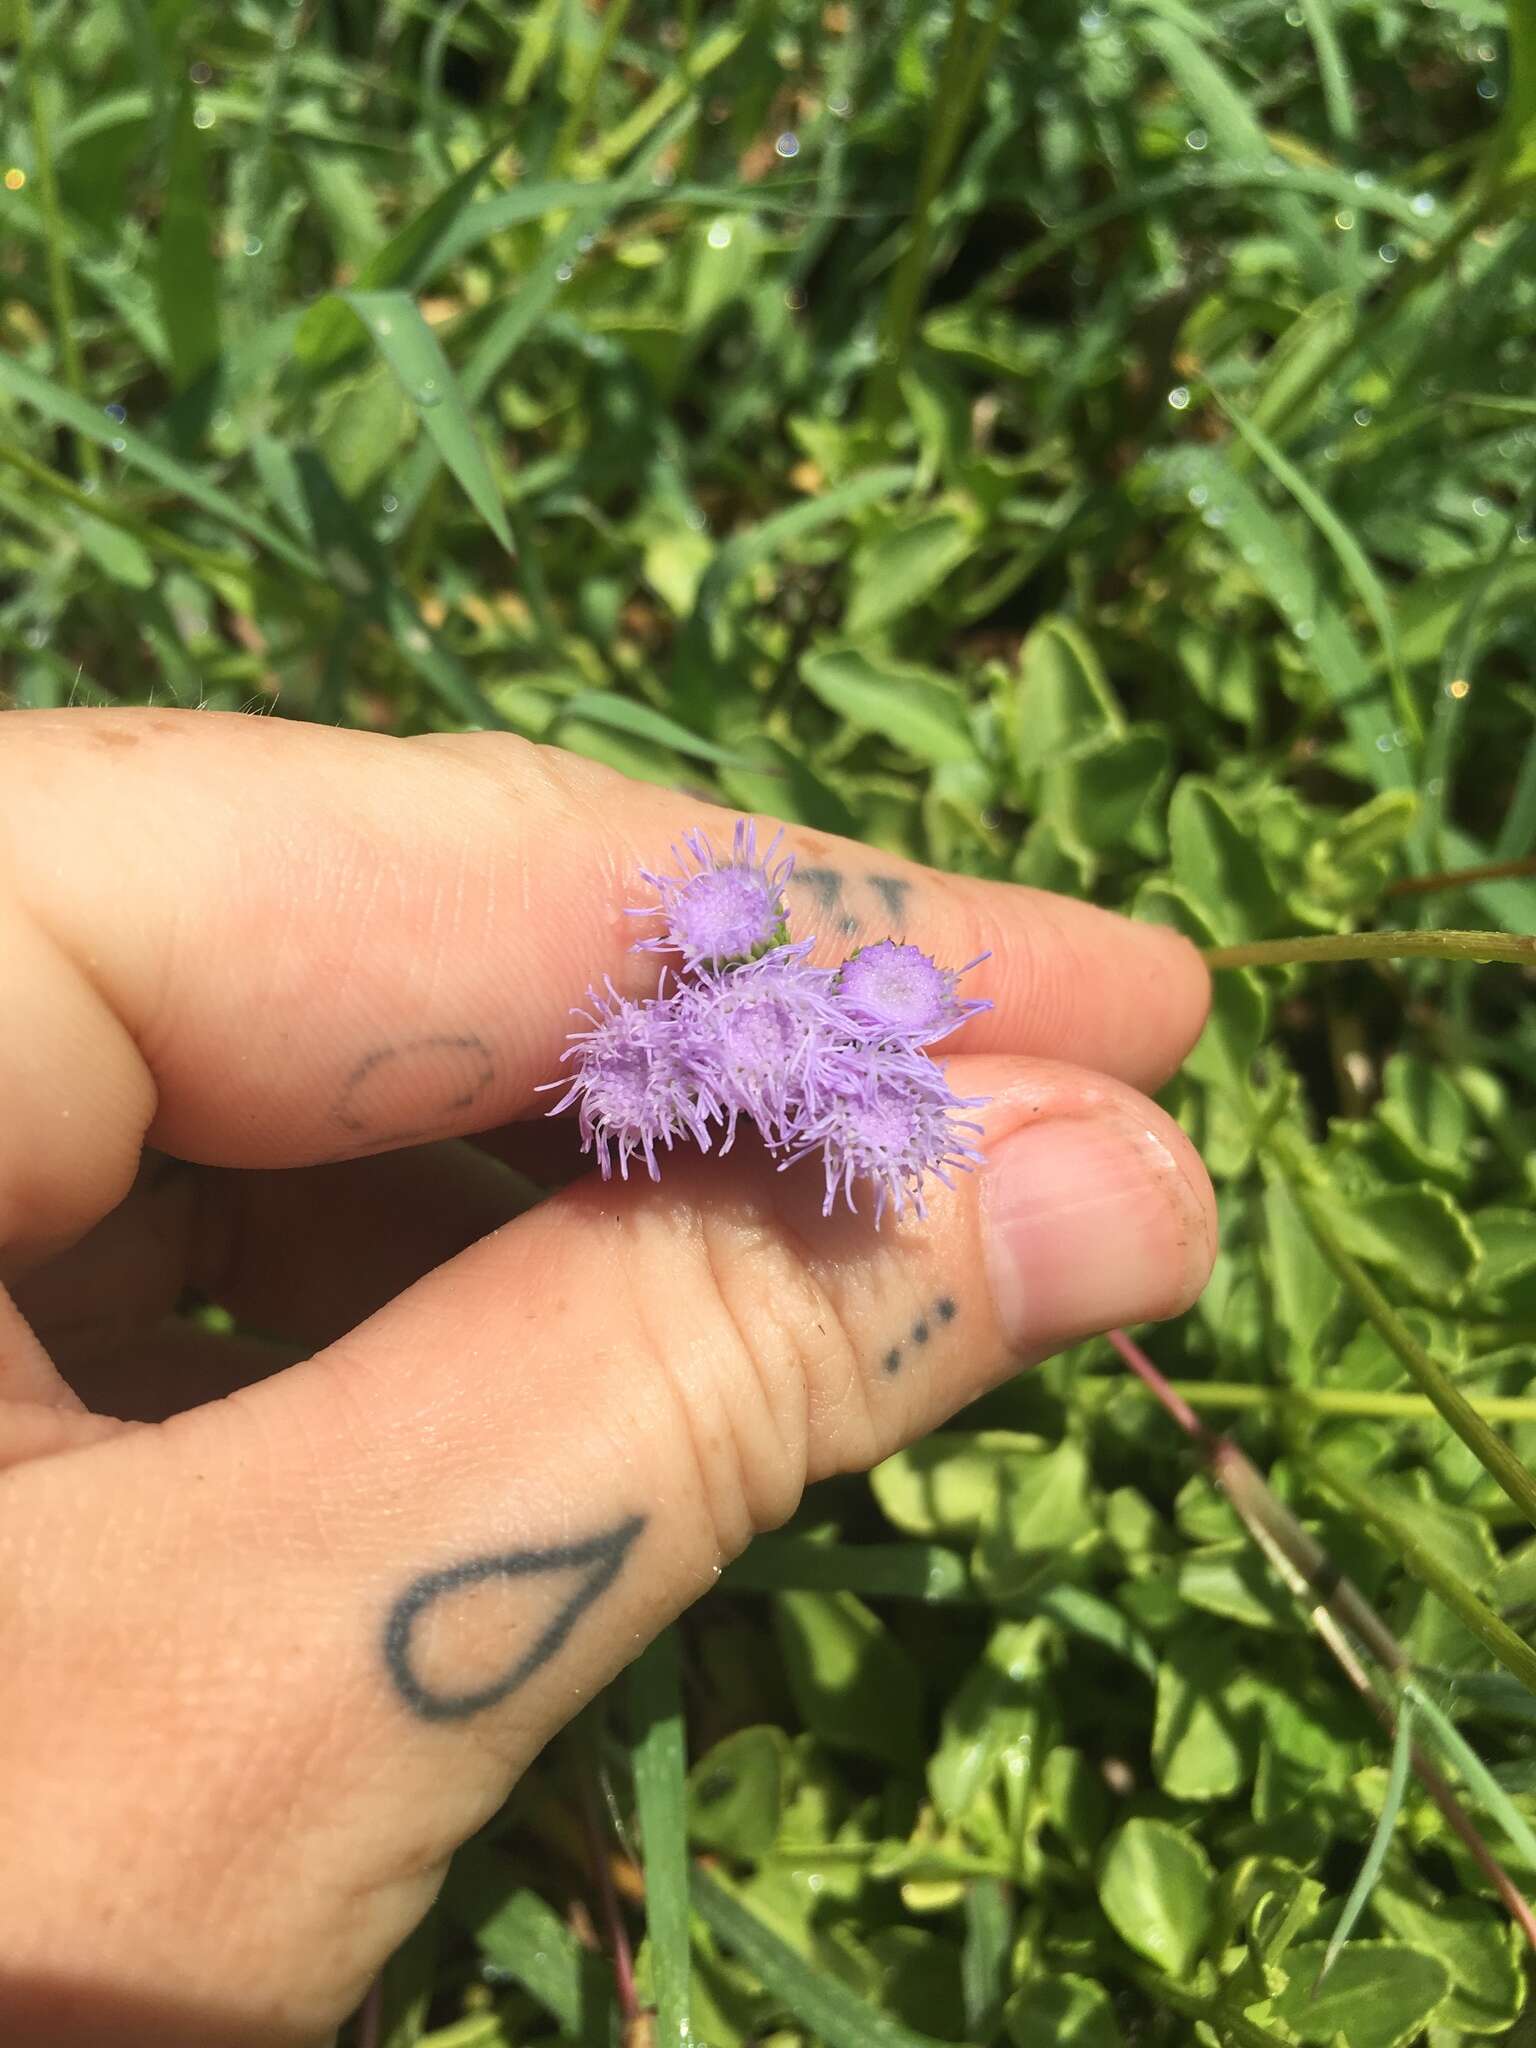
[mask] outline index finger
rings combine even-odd
[[[8,1023],[0,1049],[0,1121],[14,1140],[0,1164],[0,1243],[34,1249],[69,1240],[121,1197],[145,1139],[180,1157],[225,1166],[295,1166],[487,1128],[530,1113],[557,1067],[573,1008],[606,975],[627,993],[655,986],[657,960],[635,952],[627,906],[645,898],[637,871],[665,864],[669,846],[694,826],[727,843],[735,814],[502,734],[407,740],[212,712],[79,710],[6,714],[0,751],[0,943]],[[1065,1057],[1146,1088],[1167,1077],[1199,1032],[1208,998],[1205,968],[1182,937],[1040,891],[944,875],[834,836],[791,827],[793,924],[831,960],[882,934],[914,939],[948,966],[991,952],[966,985],[995,1006],[955,1035],[954,1049]]]

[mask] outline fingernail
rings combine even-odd
[[[1167,1317],[1188,1306],[1208,1275],[1212,1252],[1207,1211],[1167,1138],[1126,1118],[1098,1115],[1043,1120],[1009,1132],[988,1155],[983,1196],[985,1247],[997,1310],[1009,1343],[1019,1351],[1045,1351],[1119,1325]]]

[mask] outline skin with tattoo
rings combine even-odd
[[[669,1154],[661,1181],[602,1182],[546,1107],[573,1009],[591,984],[653,992],[661,962],[633,949],[638,879],[694,826],[728,842],[733,815],[498,734],[400,740],[214,713],[0,713],[0,1840],[0,2039],[19,2048],[304,2048],[326,2041],[433,1899],[451,1851],[499,1809],[524,1766],[576,1710],[820,1479],[876,1463],[1021,1369],[1100,1329],[1179,1313],[1203,1286],[1215,1249],[1210,1187],[1185,1137],[1150,1100],[1202,1028],[1208,983],[1181,938],[1026,888],[948,877],[795,825],[791,918],[825,965],[889,936],[956,966],[989,952],[965,986],[993,1003],[942,1047],[957,1093],[985,1098],[977,1171],[931,1189],[927,1221],[822,1212],[816,1163],[780,1171],[743,1136],[727,1157]]]

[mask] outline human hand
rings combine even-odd
[[[965,990],[995,1003],[953,1039],[956,1092],[986,1098],[983,1167],[900,1224],[820,1213],[824,1179],[812,1163],[781,1174],[743,1141],[726,1159],[669,1155],[660,1184],[579,1176],[527,1213],[515,1171],[565,1132],[539,1123],[575,1004],[607,973],[625,993],[655,986],[657,961],[631,951],[636,878],[693,824],[729,837],[728,815],[500,735],[399,740],[200,712],[7,713],[0,731],[0,1282],[0,1756],[0,2035],[19,2044],[300,2044],[325,2038],[429,1903],[451,1850],[490,1815],[546,1739],[817,1478],[875,1463],[1014,1371],[1093,1331],[1179,1312],[1204,1284],[1215,1248],[1210,1186],[1186,1138],[1140,1093],[1168,1076],[1203,1023],[1206,971],[1183,939],[1029,889],[942,876],[828,835],[793,829],[795,925],[830,963],[875,936],[907,936],[950,965],[991,949]],[[275,1341],[217,1336],[173,1314],[192,1289]]]

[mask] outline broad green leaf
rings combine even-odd
[[[1089,1491],[1087,1460],[1080,1445],[1068,1440],[1034,1457],[1009,1457],[1001,1468],[998,1512],[981,1530],[973,1562],[978,1584],[989,1599],[1003,1603],[1038,1582],[1043,1559],[1069,1549],[1097,1526]]]
[[[1296,1626],[1294,1605],[1248,1537],[1193,1551],[1180,1560],[1177,1577],[1180,1595],[1189,1605],[1252,1629],[1290,1632]]]
[[[1028,1980],[1010,1999],[1003,2015],[1009,2039],[1019,2048],[1120,2048],[1123,2040],[1109,1995],[1101,1985],[1071,1972]]]
[[[1173,1798],[1200,1801],[1229,1797],[1251,1776],[1254,1749],[1238,1689],[1233,1686],[1233,1662],[1226,1643],[1206,1633],[1185,1630],[1161,1643],[1152,1742],[1152,1765],[1163,1791]]]
[[[1280,895],[1252,829],[1239,824],[1222,792],[1203,778],[1188,776],[1181,779],[1168,808],[1170,861],[1173,877],[1209,907],[1218,939],[1223,944],[1268,936],[1280,929],[1285,919]]]
[[[1474,1273],[1481,1258],[1481,1247],[1469,1221],[1446,1191],[1429,1183],[1393,1188],[1347,1200],[1331,1189],[1318,1197],[1327,1203],[1331,1219],[1349,1250],[1363,1262],[1388,1272],[1419,1299],[1436,1304],[1454,1300]]]
[[[881,736],[921,760],[933,763],[971,761],[976,751],[966,722],[964,699],[938,674],[853,647],[820,649],[804,656],[799,669],[804,683],[825,706],[860,731]]]
[[[1157,850],[1161,799],[1171,763],[1168,736],[1160,727],[1138,726],[1089,738],[1054,758],[1043,771],[1040,811],[1066,845],[1089,855],[1120,852],[1132,847],[1145,854]]]
[[[1004,1473],[1011,1465],[1035,1466],[1048,1450],[1043,1439],[1016,1432],[947,1430],[935,1432],[872,1468],[870,1484],[883,1513],[898,1528],[913,1536],[973,1541],[994,1524],[1000,1509]]]
[[[1178,1981],[1185,1978],[1204,1949],[1212,1925],[1214,1873],[1203,1848],[1185,1832],[1164,1820],[1133,1817],[1110,1839],[1100,1863],[1097,1894],[1106,1915],[1124,1943]]]
[[[1265,1253],[1276,1321],[1291,1341],[1294,1373],[1304,1385],[1314,1380],[1316,1345],[1340,1298],[1341,1282],[1319,1249],[1288,1184],[1276,1178],[1266,1186],[1262,1199],[1265,1234]]]
[[[1063,751],[1101,733],[1122,734],[1127,723],[1092,646],[1072,622],[1052,617],[1037,623],[1021,649],[1016,683],[1008,703],[1008,723],[1013,736],[1015,759],[1027,793],[1034,789],[1034,779]]]
[[[856,551],[851,568],[850,595],[844,626],[854,641],[880,631],[905,612],[924,601],[966,557],[975,543],[968,524],[952,511],[934,511],[908,525],[892,528]]]
[[[146,590],[154,584],[156,572],[154,562],[148,551],[129,530],[77,509],[71,517],[71,527],[81,547],[102,570],[116,582],[129,589]]]
[[[1288,1951],[1282,1966],[1288,1973],[1287,1984],[1274,2000],[1273,2012],[1306,2043],[1333,2048],[1341,2038],[1351,2048],[1404,2048],[1440,2008],[1450,1989],[1450,1977],[1440,1960],[1397,1942],[1355,1942],[1344,1950],[1315,1996],[1312,1987],[1326,1950],[1322,1942],[1300,1944]]]
[[[419,411],[426,431],[466,494],[509,554],[513,547],[506,512],[464,398],[437,337],[412,299],[404,292],[350,290],[341,296],[359,317],[373,343]]]
[[[1436,2015],[1438,2025],[1476,2035],[1500,2033],[1520,2016],[1525,2000],[1524,1952],[1516,1930],[1493,1905],[1474,1898],[1411,1893],[1393,1881],[1376,1887],[1371,1900],[1372,1911],[1391,1935],[1442,1961],[1451,1979],[1451,1993]]]
[[[786,1779],[789,1766],[789,1738],[781,1728],[765,1725],[741,1729],[722,1739],[693,1766],[688,1783],[688,1831],[695,1842],[743,1861],[759,1858],[771,1847],[778,1832],[786,1798]]]
[[[789,1683],[804,1722],[831,1746],[876,1758],[899,1768],[910,1768],[921,1753],[922,1685],[914,1665],[889,1631],[868,1607],[849,1593],[787,1592],[774,1598],[774,1620]]]
[[[987,1833],[987,1818],[974,1812],[978,1802],[990,1794],[999,1774],[1029,1782],[1044,1760],[1040,1744],[1046,1700],[1051,1637],[1047,1623],[1004,1623],[994,1631],[981,1661],[955,1691],[945,1715],[939,1741],[927,1765],[927,1783],[940,1814],[963,1825],[970,1817],[972,1829]]]

